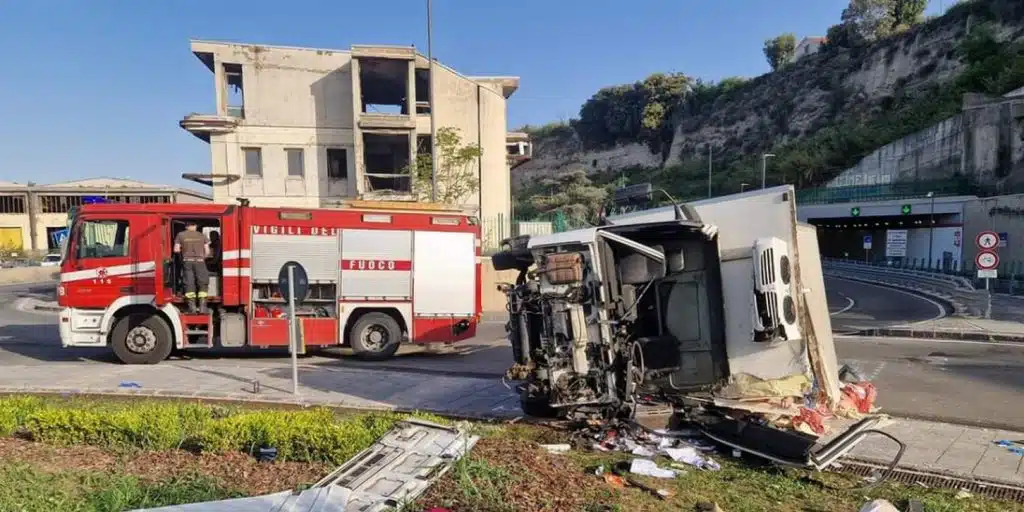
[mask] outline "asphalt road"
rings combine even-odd
[[[851,333],[862,329],[898,325],[904,325],[936,319],[947,314],[946,306],[925,297],[895,289],[837,278],[826,278],[825,283],[827,300],[832,319],[833,331],[837,333]]]
[[[879,407],[891,414],[1024,431],[1024,410],[1019,407],[1024,381],[1024,344],[915,340],[857,337],[836,337],[836,348],[841,363],[850,364],[879,388]],[[46,295],[51,287],[0,287],[0,365],[40,366],[40,372],[57,362],[87,365],[117,365],[107,349],[61,349],[52,315],[19,311],[14,306],[19,297]],[[368,367],[382,370],[458,376],[480,376],[493,377],[503,374],[511,363],[511,351],[506,341],[502,323],[482,324],[479,337],[464,344],[457,352],[433,353],[411,347],[402,350],[397,357],[385,362],[362,362],[347,356],[346,350],[330,350],[323,354],[303,358],[302,364],[332,367]],[[925,320],[939,313],[936,307],[924,301],[915,302],[905,295],[885,295],[886,290],[848,282],[837,283],[829,280],[829,303],[834,323],[901,321],[900,315],[909,316],[911,320]],[[289,360],[283,353],[262,352],[242,355],[196,354],[193,361],[206,366],[245,367],[288,366]]]

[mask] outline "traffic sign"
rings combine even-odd
[[[1003,248],[1007,246],[1008,242],[1008,233],[1006,232],[1000,232],[999,234],[998,232],[999,240],[998,247]]]
[[[296,300],[303,300],[308,292],[309,284],[307,273],[304,268],[300,263],[293,261],[288,261],[280,268],[278,279],[279,290],[281,296],[285,301],[289,301],[289,271],[288,273],[289,265],[293,267],[294,282],[292,284],[294,291]]]
[[[982,250],[976,255],[975,262],[979,270],[988,270],[997,269],[999,262],[999,256],[994,252],[986,250]]]
[[[994,279],[998,277],[998,271],[995,269],[986,269],[988,270],[979,269],[977,272],[977,277],[980,279]]]
[[[978,234],[976,238],[976,244],[979,249],[988,250],[996,248],[999,242],[999,235],[992,231],[983,231]]]
[[[852,207],[850,211],[852,217],[859,217],[861,212],[860,207]]]
[[[908,230],[901,229],[899,230],[887,230],[886,245],[886,258],[899,257],[906,257],[908,240]]]
[[[912,205],[910,204],[905,204],[901,206],[901,214],[904,215],[910,215],[912,212]]]
[[[872,248],[872,236],[870,235],[864,235],[863,240],[863,249],[868,250]]]

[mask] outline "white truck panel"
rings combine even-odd
[[[796,216],[795,194],[791,186],[781,186],[689,203],[696,211],[703,223],[717,225],[718,230],[726,319],[726,340],[731,373],[747,373],[763,379],[774,379],[796,374],[810,375],[810,366],[804,340],[793,340],[772,345],[753,342],[753,266],[752,251],[755,239],[767,237],[779,238],[789,244],[794,267],[799,261],[799,253],[795,238]],[[648,222],[669,221],[675,218],[674,208],[669,206],[609,218],[613,224],[628,224]],[[800,278],[795,271],[792,292],[800,290]]]
[[[470,316],[474,314],[476,299],[476,261],[475,236],[471,233],[417,231],[415,235],[415,251],[413,264],[416,274],[414,285],[414,301],[413,310],[415,315],[456,316]]]
[[[411,297],[412,277],[412,232],[405,230],[376,230],[344,229],[341,235],[341,289],[340,294],[342,298],[369,298],[406,299]]]
[[[267,281],[276,282],[282,266],[289,261],[296,261],[305,268],[308,278],[312,282],[337,282],[340,256],[338,238],[318,235],[292,235],[254,234],[252,238],[252,260],[251,278],[255,281]]]

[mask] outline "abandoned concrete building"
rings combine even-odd
[[[332,207],[349,198],[374,199],[410,199],[414,197],[408,167],[420,152],[431,152],[431,108],[438,126],[457,128],[464,143],[480,144],[482,155],[472,166],[480,187],[463,201],[462,207],[484,218],[508,218],[510,210],[510,168],[530,158],[529,140],[522,133],[508,133],[506,100],[518,89],[518,77],[467,77],[435,60],[435,77],[431,79],[429,61],[412,47],[378,46],[352,46],[348,51],[271,46],[193,40],[190,49],[214,75],[216,112],[189,114],[180,123],[181,127],[210,144],[212,160],[211,174],[187,174],[183,177],[212,186],[214,201],[229,203],[243,196],[256,206]],[[434,104],[430,103],[430,86],[435,87]]]

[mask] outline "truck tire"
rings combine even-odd
[[[377,361],[390,358],[398,349],[401,342],[402,333],[401,328],[397,321],[389,315],[381,312],[372,312],[363,315],[353,324],[348,334],[351,346],[356,356],[362,359]]]
[[[169,356],[173,348],[171,329],[164,320],[155,314],[139,313],[132,313],[117,321],[111,333],[111,345],[114,353],[123,364],[155,364],[161,362]]]
[[[546,419],[556,419],[561,416],[561,412],[550,406],[550,402],[545,398],[541,398],[530,396],[524,389],[520,394],[520,403],[523,413],[528,416]]]

